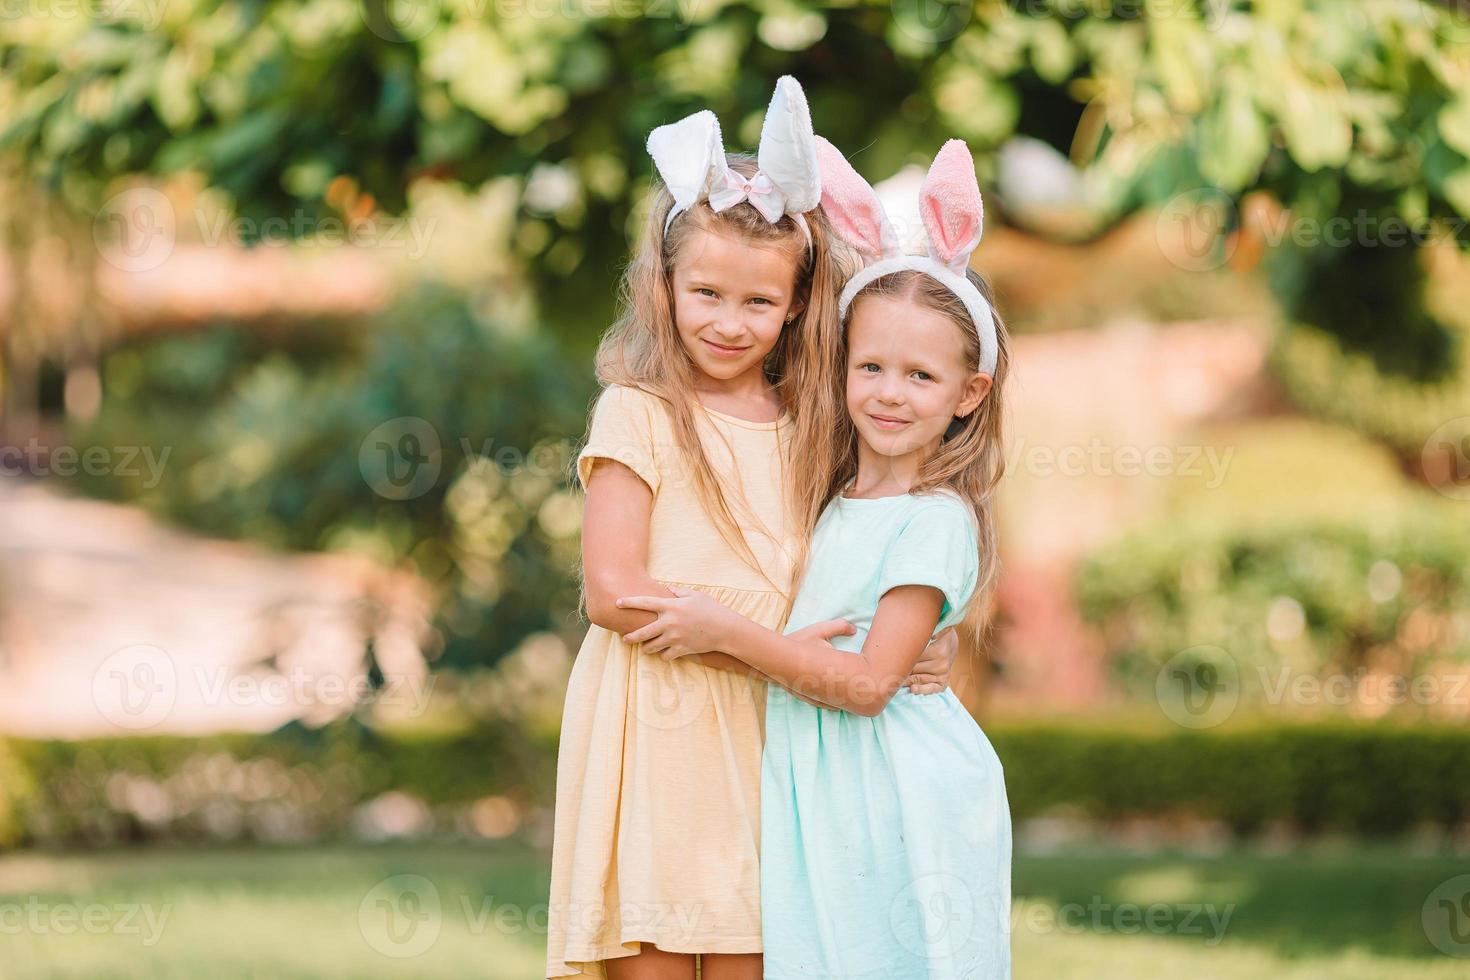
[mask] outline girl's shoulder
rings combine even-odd
[[[946,533],[962,536],[968,531],[972,534],[977,532],[974,511],[960,495],[946,486],[929,491],[876,498],[851,498],[839,493],[828,502],[818,520],[818,528],[828,524],[830,532],[856,536],[863,539],[869,547],[907,535]]]
[[[661,429],[668,421],[667,404],[663,398],[645,389],[634,386],[618,384],[609,384],[603,388],[597,397],[593,413],[594,421],[619,422],[632,425],[638,429],[649,431]]]
[[[957,492],[945,485],[926,492],[908,495],[908,518],[910,522],[918,521],[931,529],[950,527],[958,534],[968,530],[972,535],[978,532],[976,515],[973,507]]]
[[[625,410],[647,410],[653,408],[662,409],[666,404],[663,398],[641,387],[614,383],[604,386],[598,397],[597,402],[599,406],[605,405]]]

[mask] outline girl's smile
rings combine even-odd
[[[701,338],[702,342],[709,346],[712,351],[718,356],[722,357],[737,358],[742,354],[749,349],[749,346],[733,346],[720,344],[706,338]]]

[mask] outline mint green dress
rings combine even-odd
[[[952,691],[916,696],[903,687],[876,718],[816,707],[771,684],[768,692],[761,800],[761,912],[766,980],[992,980],[1009,977],[1011,827],[1001,765],[988,739]],[[946,597],[938,630],[955,624],[978,581],[978,548],[973,516],[957,496],[946,493],[866,499],[835,498],[815,527],[809,568],[801,583],[786,630],[790,632],[821,620],[848,619],[858,632],[832,641],[839,649],[860,652],[882,594],[898,585],[919,584],[937,587]]]

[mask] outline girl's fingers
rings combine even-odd
[[[820,622],[812,627],[815,632],[824,639],[829,639],[836,636],[853,635],[856,631],[856,627],[848,621],[839,619]]]
[[[659,636],[663,630],[663,624],[656,619],[654,622],[624,635],[623,640],[628,643],[645,643]]]
[[[917,676],[923,674],[934,674],[938,668],[944,667],[947,663],[947,659],[925,654],[914,665],[911,676]]]
[[[663,611],[671,600],[665,598],[653,596],[632,596],[617,599],[615,605],[619,608],[626,608],[657,612]]]

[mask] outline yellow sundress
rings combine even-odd
[[[558,757],[546,977],[607,975],[600,961],[638,953],[644,941],[671,952],[754,953],[762,951],[759,888],[760,781],[767,684],[741,674],[646,654],[609,630],[592,625],[577,655],[566,694]],[[675,442],[663,400],[637,389],[615,386],[603,391],[593,415],[589,439],[577,462],[584,486],[595,457],[611,458],[628,466],[653,490],[647,572],[659,582],[702,590],[756,622],[780,630],[789,593],[794,544],[784,499],[783,442],[790,439],[790,418],[768,423],[746,421],[706,408],[696,408],[703,445],[762,571],[752,568],[721,536],[702,504]]]

